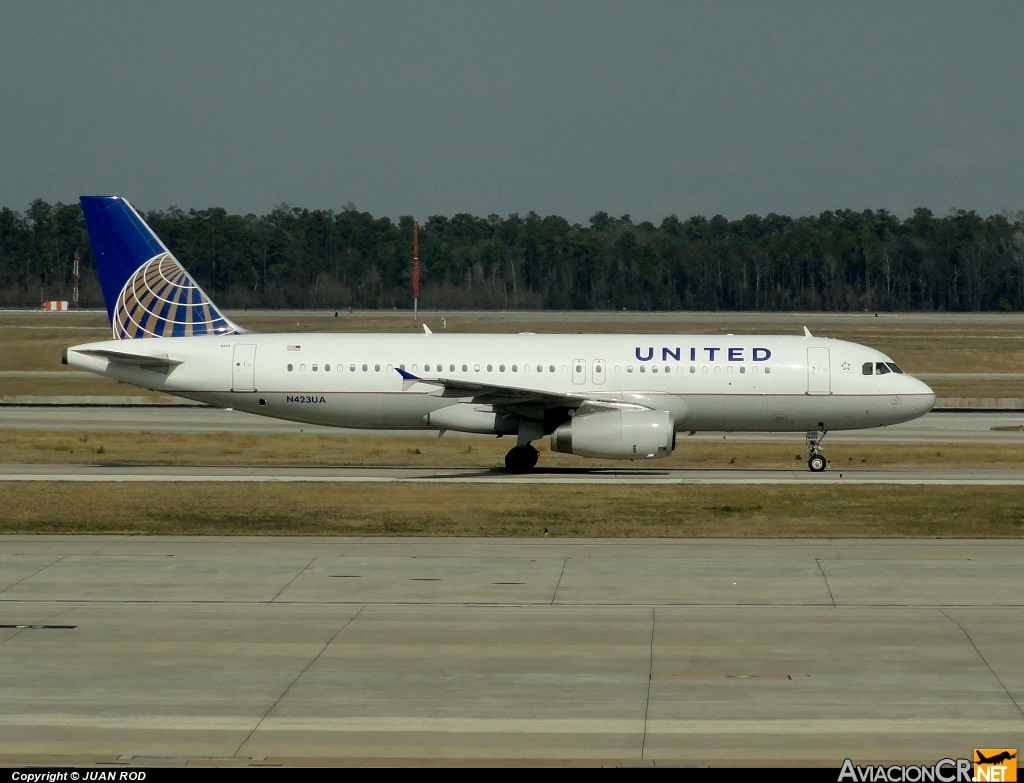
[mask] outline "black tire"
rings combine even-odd
[[[823,455],[817,454],[810,457],[808,461],[808,466],[811,471],[816,472],[821,472],[825,470],[827,465],[827,461]]]
[[[536,448],[529,444],[522,447],[515,447],[509,450],[505,457],[505,466],[507,471],[511,473],[523,473],[528,472],[534,468],[539,458],[539,453]]]

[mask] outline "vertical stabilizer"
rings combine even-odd
[[[115,339],[232,334],[242,331],[223,315],[129,203],[118,196],[82,196],[80,200],[109,317]]]

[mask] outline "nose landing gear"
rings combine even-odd
[[[823,423],[819,423],[819,431],[807,431],[806,436],[806,442],[809,454],[808,463],[808,468],[814,472],[820,472],[825,470],[827,466],[827,460],[821,452],[820,445],[828,431],[824,429]]]

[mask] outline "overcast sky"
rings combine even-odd
[[[0,0],[0,205],[23,211],[34,198],[72,203],[82,193],[123,195],[143,209],[224,207],[228,212],[265,214],[279,204],[340,210],[350,203],[377,216],[553,214],[584,224],[596,210],[658,223],[666,215],[815,215],[827,209],[887,209],[904,218],[921,205],[941,215],[960,208],[987,215],[1024,209],[1024,1],[955,2],[936,0],[632,2],[440,2],[236,1],[82,2]]]

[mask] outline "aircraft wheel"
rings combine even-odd
[[[539,457],[539,453],[536,448],[529,444],[522,447],[515,447],[509,450],[505,457],[505,466],[508,471],[512,473],[524,473],[533,469],[537,463]]]
[[[827,465],[827,462],[824,456],[820,454],[816,454],[811,456],[808,461],[808,466],[811,471],[818,472],[824,471]]]

